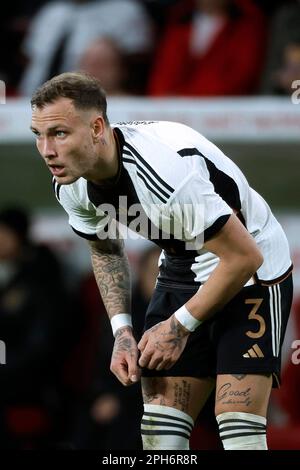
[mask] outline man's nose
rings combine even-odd
[[[56,153],[54,143],[50,140],[52,139],[46,139],[46,138],[42,141],[41,145],[40,150],[41,155],[46,159],[50,159],[56,156]]]

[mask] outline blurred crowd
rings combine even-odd
[[[139,383],[125,389],[109,370],[110,360],[114,341],[108,319],[92,271],[82,274],[70,285],[64,260],[51,245],[33,241],[30,228],[32,224],[29,214],[22,208],[12,206],[0,211],[0,338],[6,349],[5,360],[0,363],[0,449],[42,449],[46,448],[81,449],[141,449],[140,432],[140,421],[142,414],[142,400]],[[156,246],[149,242],[140,254],[131,259],[134,280],[132,296],[132,304],[136,314],[133,321],[135,335],[137,340],[141,338],[145,312],[153,290],[158,270],[158,258],[160,251]]]
[[[0,70],[0,79],[5,81],[8,96],[30,96],[37,86],[58,73],[73,70],[84,70],[98,77],[108,95],[123,96],[130,95],[149,96],[241,96],[257,94],[274,95],[290,95],[292,82],[300,77],[300,2],[296,0],[31,0],[27,2],[11,2],[7,7],[7,12],[1,16],[0,36],[2,47]]]

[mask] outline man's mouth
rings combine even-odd
[[[51,172],[54,176],[63,176],[65,169],[63,166],[55,165],[49,165],[49,168]]]

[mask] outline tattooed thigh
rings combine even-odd
[[[223,375],[219,375],[217,379],[215,405],[215,409],[216,415],[226,412],[236,411],[245,412],[256,414],[265,415],[267,409],[269,397],[272,385],[272,379],[271,375],[260,375],[250,374],[230,375],[225,374]]]
[[[142,383],[143,399],[145,404],[154,404],[173,407],[190,415],[195,419],[204,405],[214,386],[214,380],[209,378],[201,379],[190,377],[142,377]]]

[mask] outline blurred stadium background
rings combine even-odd
[[[294,90],[291,86],[292,80],[300,80],[300,2],[258,2],[243,0],[230,2],[242,8],[246,4],[255,4],[263,16],[263,30],[268,38],[261,46],[264,51],[264,67],[267,63],[270,51],[278,39],[275,35],[278,21],[286,19],[288,7],[299,15],[293,15],[298,33],[284,41],[277,53],[282,55],[276,67],[281,70],[284,66],[284,46],[291,44],[298,47],[289,86],[273,86],[266,92],[259,84],[250,91],[204,93],[196,91],[185,96],[181,93],[168,96],[153,93],[146,87],[141,86],[152,74],[156,61],[156,54],[169,26],[178,22],[181,15],[193,12],[199,2],[159,1],[128,2],[144,8],[157,34],[151,50],[138,51],[138,62],[134,52],[131,71],[134,75],[135,67],[142,74],[138,84],[132,83],[120,93],[112,91],[108,99],[108,115],[111,122],[138,120],[174,120],[190,125],[210,139],[241,167],[251,186],[265,198],[282,224],[289,238],[295,270],[295,304],[284,347],[284,366],[289,369],[293,350],[291,346],[294,339],[300,338],[299,322],[296,317],[300,302],[300,104],[291,98]],[[20,84],[30,61],[23,60],[23,43],[30,34],[32,16],[36,15],[46,2],[31,1],[26,7],[12,7],[6,18],[1,19],[2,27],[1,42],[3,50],[3,62],[0,68],[0,77],[6,85],[6,102],[0,105],[0,211],[13,206],[20,206],[29,213],[32,221],[30,232],[34,242],[44,244],[52,249],[62,264],[68,287],[73,293],[91,273],[88,251],[85,242],[74,235],[67,224],[67,216],[57,203],[52,191],[51,178],[37,152],[30,130],[30,97],[23,94]],[[17,398],[12,404],[4,398],[0,411],[0,434],[6,435],[2,448],[35,448],[60,445],[72,448],[113,448],[107,436],[111,432],[116,432],[116,422],[120,431],[128,424],[128,419],[119,410],[125,398],[115,383],[103,376],[101,387],[94,387],[95,373],[85,389],[79,390],[63,385],[63,398],[59,397],[62,402],[71,394],[73,405],[63,417],[57,417],[61,431],[57,431],[57,422],[51,427],[47,420],[51,406],[40,400],[39,404]],[[284,393],[275,397],[271,407],[270,422],[273,427],[272,442],[273,448],[300,448],[300,409],[296,414],[283,404]],[[132,266],[134,282],[138,285],[139,260],[150,244],[142,241],[126,243]],[[300,371],[295,366],[287,386],[300,387]],[[288,425],[295,438],[285,443],[277,437]],[[95,367],[107,367],[107,349],[97,360]],[[107,395],[117,397],[115,402],[100,403],[99,398]],[[266,73],[263,66],[260,72],[260,83],[264,81]],[[1,297],[0,305],[5,297],[5,288],[0,284]],[[135,448],[134,442],[129,440],[123,443],[128,448]],[[137,389],[132,396],[127,396],[126,403],[136,399]],[[81,2],[50,2],[46,5],[77,3]],[[1,376],[4,365],[0,365],[0,381],[10,380]],[[108,2],[97,1],[81,3],[103,4]],[[206,447],[214,446],[208,436]],[[92,396],[87,405],[84,394]],[[87,290],[85,299],[95,294]],[[57,408],[59,416],[63,407],[60,403]],[[105,345],[109,352],[111,340]],[[135,436],[137,448],[141,443]],[[83,431],[75,431],[81,424]],[[227,81],[228,77],[224,75],[221,80]],[[29,426],[36,418],[36,425]],[[200,445],[195,439],[195,448]],[[110,411],[105,414],[106,405]],[[0,307],[0,323],[2,312]]]

